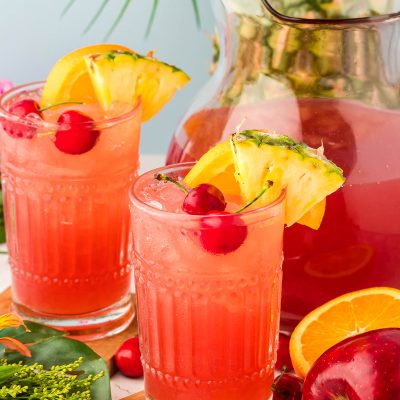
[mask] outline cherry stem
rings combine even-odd
[[[240,213],[242,212],[249,207],[254,203],[260,198],[261,198],[264,193],[273,185],[273,182],[269,180],[268,182],[267,180],[267,186],[264,186],[261,191],[255,198],[245,205],[239,209],[234,212],[236,213]]]
[[[279,376],[272,385],[271,388],[272,391],[279,394],[280,392],[280,391],[277,386],[279,382],[282,378],[286,371],[286,366],[285,364],[282,368],[281,372]]]
[[[41,108],[40,107],[39,112],[47,111],[46,110],[63,105],[78,104],[83,104],[83,102],[71,101],[65,101],[67,102],[62,102],[50,105],[46,107]]]
[[[184,186],[180,183],[172,178],[164,174],[160,173],[156,173],[154,176],[154,178],[160,181],[167,181],[172,183],[179,187],[182,190],[187,194],[189,193],[189,190]]]

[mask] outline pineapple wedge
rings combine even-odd
[[[104,53],[86,55],[85,60],[91,81],[98,100],[104,110],[109,110],[115,102],[135,105],[140,98],[142,109],[142,120],[145,122],[158,113],[163,106],[171,99],[177,90],[183,88],[190,80],[189,76],[181,70],[174,66],[159,61],[150,54],[145,56],[129,51],[112,50]]]
[[[342,186],[344,182],[343,171],[316,150],[311,148],[304,144],[296,142],[288,136],[252,130],[248,130],[237,134],[233,134],[230,139],[235,167],[235,177],[240,186],[241,195],[245,202],[252,200],[259,194],[264,186],[270,187],[255,205],[259,207],[271,203],[278,198],[282,190],[286,190],[286,215],[285,219],[286,225],[290,226],[304,218],[309,211],[313,209],[315,214],[307,224],[314,229],[318,227],[325,208],[325,198]]]

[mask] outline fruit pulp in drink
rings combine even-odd
[[[2,177],[8,248],[13,276],[12,287],[16,304],[25,307],[39,315],[79,315],[95,312],[116,304],[129,293],[130,281],[130,266],[128,260],[129,225],[128,189],[137,170],[140,123],[140,112],[129,112],[130,116],[118,117],[126,108],[114,110],[117,120],[106,122],[102,110],[95,104],[82,104],[57,107],[44,113],[46,121],[55,121],[61,113],[72,109],[79,111],[97,121],[104,120],[95,127],[100,131],[95,147],[83,154],[66,154],[55,147],[55,131],[41,132],[31,139],[10,136],[0,127],[2,154]],[[30,93],[30,97],[39,98],[40,93]]]
[[[191,216],[182,212],[183,192],[173,184],[155,181],[152,174],[147,178],[139,178],[142,182],[135,192],[139,199],[151,207],[132,206],[132,222],[134,241],[134,262],[141,348],[144,366],[146,395],[153,400],[173,399],[190,400],[237,400],[241,399],[264,400],[269,398],[273,376],[276,352],[280,302],[283,222],[283,202],[264,212],[239,214],[247,228],[247,236],[240,247],[228,254],[215,254],[201,245],[199,221],[205,216]],[[238,209],[238,205],[230,203],[227,208],[231,212]]]
[[[285,230],[284,251],[285,257],[283,271],[282,326],[289,331],[306,314],[326,301],[349,291],[375,286],[388,286],[400,288],[400,218],[398,207],[400,199],[400,160],[398,156],[400,141],[400,112],[396,110],[385,110],[349,100],[309,99],[290,98],[265,102],[261,104],[203,110],[187,120],[170,148],[168,162],[189,161],[199,158],[209,147],[228,136],[245,117],[241,129],[267,129],[286,134],[315,148],[323,146],[326,156],[342,168],[347,179],[343,188],[327,198],[326,213],[320,229],[316,231],[297,224]]]

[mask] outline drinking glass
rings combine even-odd
[[[138,167],[138,146],[141,120],[140,107],[120,116],[105,120],[96,105],[76,105],[62,106],[48,111],[46,122],[38,118],[21,119],[7,111],[10,105],[19,100],[29,98],[39,100],[43,83],[33,83],[13,89],[0,98],[0,129],[2,185],[8,250],[12,274],[12,297],[15,310],[25,318],[47,324],[67,331],[83,339],[93,339],[114,334],[124,329],[133,318],[134,310],[130,295],[131,268],[128,261],[128,249],[130,241],[128,191]],[[90,116],[95,120],[90,125],[91,129],[98,131],[98,138],[94,148],[83,154],[68,154],[61,151],[55,146],[55,133],[70,128],[57,122],[57,115],[72,108]],[[33,133],[32,137],[21,137],[28,131]]]
[[[134,242],[132,257],[136,287],[140,342],[144,369],[146,398],[156,400],[240,400],[245,399],[264,400],[269,397],[273,379],[279,321],[281,287],[282,241],[284,218],[284,193],[271,205],[247,212],[216,215],[191,215],[183,213],[181,207],[184,194],[172,183],[159,182],[154,179],[154,173],[162,173],[179,180],[185,176],[193,164],[184,163],[151,171],[139,177],[130,191],[132,224]],[[225,254],[215,251],[213,237],[223,235],[233,240],[244,232],[245,237],[240,247]],[[223,228],[209,228],[217,221]]]

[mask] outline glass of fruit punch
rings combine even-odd
[[[7,240],[12,276],[12,293],[14,309],[26,318],[60,328],[84,339],[93,339],[119,332],[131,322],[134,312],[130,294],[131,270],[128,260],[130,241],[128,190],[138,168],[138,148],[141,122],[155,114],[188,79],[183,72],[149,57],[139,56],[125,47],[117,45],[96,45],[74,51],[56,63],[46,82],[24,85],[7,92],[0,100],[1,167]],[[160,91],[164,98],[145,97],[146,79],[150,77],[154,86],[155,78],[161,76],[172,85],[164,85]],[[135,83],[140,76],[142,86]],[[121,91],[121,80],[125,85]]]
[[[183,400],[267,400],[271,394],[279,324],[282,268],[282,241],[284,226],[300,220],[307,224],[317,224],[321,217],[312,210],[315,205],[342,185],[344,180],[340,169],[323,157],[321,153],[296,142],[286,136],[257,131],[246,131],[232,135],[230,139],[214,147],[196,163],[177,164],[148,172],[137,179],[130,192],[133,236],[134,240],[133,257],[138,308],[140,342],[145,375],[146,398],[154,400],[178,399]]]

